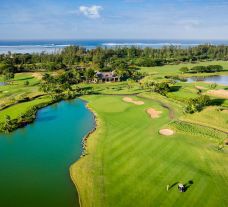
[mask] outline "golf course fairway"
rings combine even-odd
[[[71,166],[71,175],[80,195],[80,203],[82,207],[130,207],[135,206],[140,207],[157,206],[176,206],[224,207],[228,206],[228,163],[227,148],[223,151],[216,150],[215,141],[208,135],[197,133],[188,133],[188,130],[175,129],[174,120],[178,118],[178,108],[175,104],[170,102],[170,108],[174,108],[176,112],[174,117],[170,117],[170,112],[164,107],[153,99],[133,96],[130,97],[136,102],[145,103],[139,105],[129,102],[123,101],[124,96],[106,96],[99,95],[95,96],[85,96],[84,99],[88,102],[88,106],[95,114],[97,118],[97,128],[95,132],[89,136],[87,143],[86,155]],[[161,112],[159,117],[153,119],[145,112],[150,108]],[[166,136],[159,134],[159,130],[168,128],[173,130],[174,134],[170,136]],[[177,186],[178,183],[187,184],[187,189],[185,193],[179,193]],[[167,192],[166,186],[170,184],[170,188]]]

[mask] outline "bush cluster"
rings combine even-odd
[[[183,73],[206,73],[221,72],[223,69],[224,68],[220,65],[211,65],[207,66],[195,66],[191,68],[185,67],[180,68],[180,71]]]
[[[190,114],[201,111],[204,107],[209,105],[210,104],[210,100],[209,96],[205,95],[202,95],[196,98],[190,99],[187,101],[187,105],[185,106],[184,111],[186,113],[190,113]]]

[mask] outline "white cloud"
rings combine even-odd
[[[100,18],[101,14],[100,16],[100,13],[103,8],[102,6],[94,5],[89,7],[85,6],[80,6],[79,9],[80,13],[84,15],[89,18],[96,19],[96,18]]]
[[[198,28],[203,25],[201,23],[199,20],[190,19],[188,20],[181,20],[177,22],[177,25],[179,25],[183,27],[187,30],[196,29],[194,28]]]

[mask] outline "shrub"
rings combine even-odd
[[[14,124],[10,116],[8,115],[6,115],[5,120],[3,127],[3,131],[7,133],[11,132],[12,131],[14,127],[13,126]]]
[[[207,67],[205,66],[195,66],[189,70],[191,71],[189,72],[196,73],[202,73],[207,71]]]
[[[208,73],[219,72],[223,70],[223,67],[220,65],[210,65],[208,66],[195,66],[190,69],[189,69],[185,67],[184,67],[179,70],[183,73],[205,73],[203,72]]]
[[[150,88],[152,92],[155,92],[160,94],[166,96],[166,95],[170,90],[171,89],[168,83],[166,82],[147,82],[149,83],[145,83],[145,87],[148,88]]]
[[[198,97],[193,99],[189,99],[185,108],[184,107],[184,112],[187,113],[193,113],[201,111],[204,107],[209,105],[210,104],[210,100],[209,96],[205,95],[202,95]]]
[[[24,83],[24,86],[28,86],[30,84],[28,80],[27,79]]]
[[[213,84],[210,84],[209,88],[210,86],[210,89],[214,89],[217,88],[218,85],[215,83],[211,83]]]
[[[207,72],[219,72],[223,70],[223,67],[220,65],[210,65],[208,66],[207,67]]]
[[[186,73],[189,72],[189,68],[187,67],[184,67],[180,68],[180,70],[182,73]]]

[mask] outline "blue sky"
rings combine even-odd
[[[103,38],[112,39],[205,39],[228,39],[228,0],[114,0],[116,1],[108,0],[0,0],[0,39],[99,39]]]

